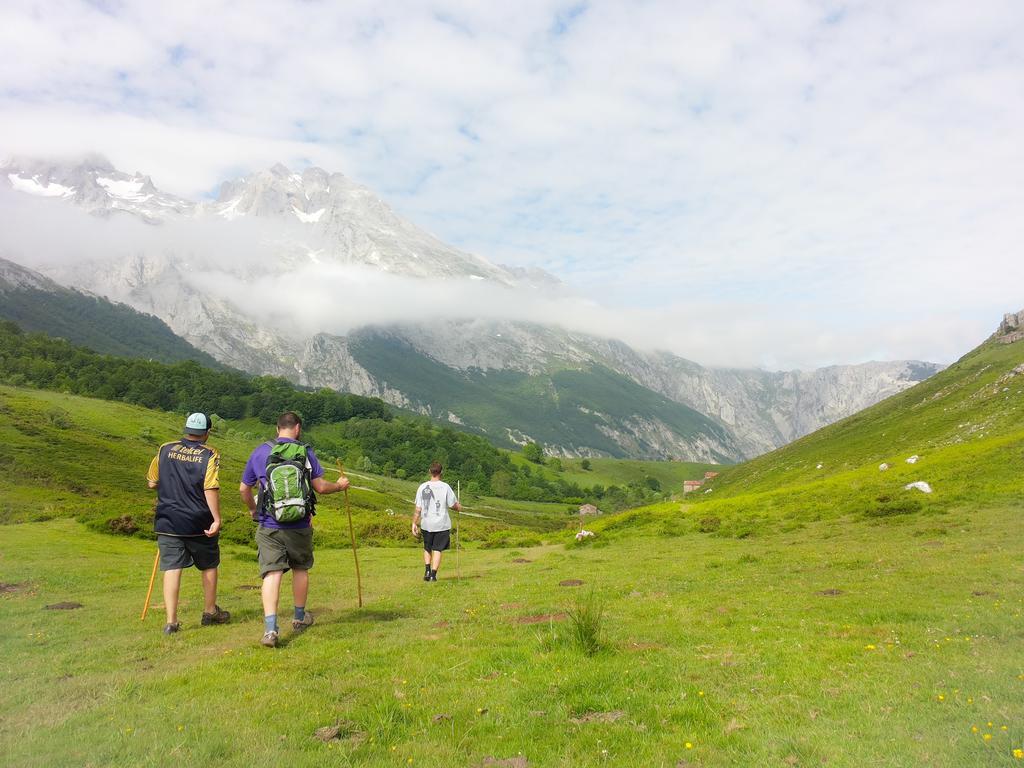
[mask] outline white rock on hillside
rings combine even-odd
[[[913,490],[915,489],[927,494],[933,493],[933,491],[929,483],[922,481],[918,481],[905,485],[903,490]]]

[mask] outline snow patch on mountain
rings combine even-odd
[[[69,187],[53,182],[43,184],[38,181],[38,177],[30,178],[23,178],[16,173],[8,173],[7,177],[11,185],[15,190],[35,195],[47,197],[68,197],[75,193],[74,187]]]
[[[300,221],[304,223],[314,223],[318,222],[326,211],[326,208],[322,208],[312,213],[306,213],[298,209],[293,207],[293,212]]]

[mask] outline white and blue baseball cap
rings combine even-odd
[[[212,420],[205,413],[193,413],[186,419],[184,432],[187,434],[196,436],[205,434],[212,428]]]

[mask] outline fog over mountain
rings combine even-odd
[[[552,404],[565,399],[566,388],[594,388],[557,378],[560,371],[613,374],[601,396],[573,403],[572,417],[586,420],[588,430],[560,443],[556,432],[544,440],[550,452],[583,455],[620,452],[631,455],[730,460],[761,453],[864,407],[933,373],[939,366],[910,362],[838,366],[807,373],[705,368],[668,351],[654,351],[652,340],[671,336],[672,328],[654,314],[615,312],[542,271],[507,268],[452,247],[400,217],[371,191],[342,175],[311,167],[297,173],[281,165],[223,184],[215,201],[194,202],[162,192],[147,175],[122,173],[100,157],[68,162],[13,158],[0,169],[0,256],[36,269],[60,283],[97,293],[157,315],[188,341],[226,363],[257,373],[276,373],[306,384],[382,396],[390,402],[473,428],[502,443],[539,439],[515,419],[445,401],[421,379],[451,376],[470,383],[492,371],[534,379]],[[619,414],[598,404],[624,398],[638,400]]]

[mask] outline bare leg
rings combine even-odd
[[[204,596],[204,612],[210,614],[216,613],[216,600],[218,573],[218,568],[213,568],[202,571],[202,577]]]
[[[281,581],[284,571],[271,571],[263,579],[261,592],[264,612],[265,616],[277,615],[278,604]]]
[[[431,565],[431,552],[425,549],[423,552],[424,565]]]
[[[293,570],[293,594],[295,606],[305,607],[308,594],[309,578],[307,570]]]
[[[182,569],[164,571],[163,584],[163,590],[165,607],[168,624],[173,624],[177,622],[177,608],[179,596]]]
[[[431,567],[433,571],[438,571],[441,562],[442,552],[440,551],[431,551]]]

